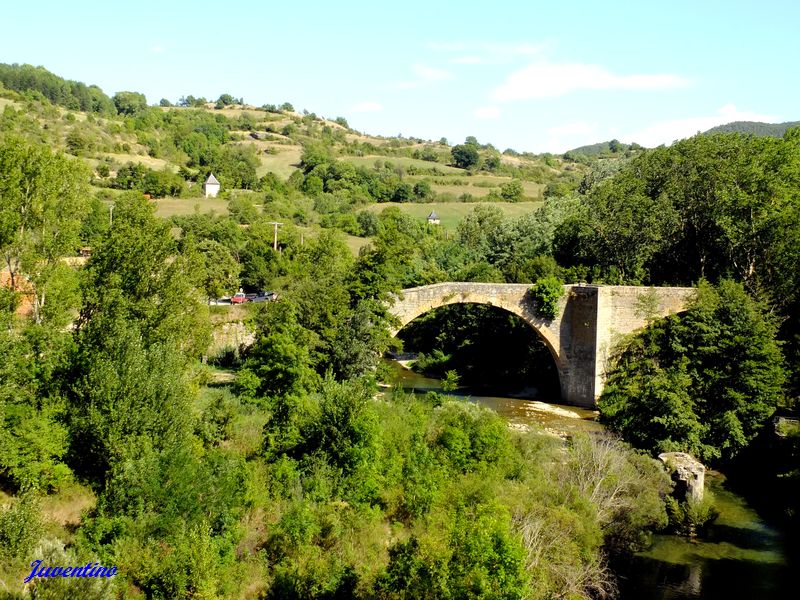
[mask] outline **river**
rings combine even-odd
[[[773,600],[796,597],[798,585],[796,576],[800,571],[800,559],[796,550],[790,551],[788,536],[760,516],[743,498],[728,488],[723,474],[709,471],[706,480],[707,487],[714,495],[716,507],[720,514],[701,541],[691,541],[683,537],[670,535],[655,535],[653,545],[617,569],[621,600],[681,600],[685,599],[732,600]],[[554,434],[563,436],[575,431],[601,431],[604,427],[596,421],[597,411],[519,398],[468,394],[469,389],[450,393],[491,408],[507,420],[512,428],[521,429],[539,426]],[[431,391],[442,392],[439,380],[418,375],[395,361],[390,361],[395,383],[409,391],[424,392]]]

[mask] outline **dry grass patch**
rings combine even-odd
[[[423,221],[431,211],[435,210],[440,218],[442,226],[448,229],[454,229],[460,220],[472,212],[478,206],[490,206],[498,208],[508,217],[516,217],[531,213],[541,206],[541,202],[520,202],[516,203],[504,202],[437,202],[421,204],[405,203],[381,203],[369,206],[365,210],[378,214],[387,207],[395,206],[405,213]]]
[[[177,172],[179,167],[163,159],[152,157],[148,155],[143,155],[127,153],[98,153],[97,156],[110,158],[122,165],[126,164],[130,162],[143,165],[155,170],[163,170],[166,166],[173,172]]]
[[[23,105],[13,100],[5,98],[0,98],[0,109],[5,109],[5,107],[10,106],[14,107],[16,109],[21,109]]]
[[[302,151],[302,146],[289,146],[265,142],[260,142],[268,147],[277,150],[277,154],[259,153],[259,160],[261,164],[256,170],[257,176],[262,177],[268,172],[274,173],[279,177],[285,180],[298,168],[301,159]]]
[[[71,484],[64,487],[59,493],[44,497],[42,501],[42,513],[45,519],[53,522],[66,529],[77,527],[81,522],[83,514],[95,505],[96,499],[94,494],[89,488],[75,484]]]
[[[227,201],[217,198],[168,198],[158,199],[153,201],[156,205],[156,215],[162,218],[168,218],[178,215],[187,215],[194,214],[196,210],[201,213],[207,213],[214,212],[218,214],[228,214]]]

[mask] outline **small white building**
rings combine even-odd
[[[212,172],[206,180],[203,185],[203,191],[206,198],[211,197],[217,197],[220,190],[221,184],[215,177]]]
[[[427,222],[430,224],[439,225],[440,223],[440,219],[438,215],[435,211],[431,211],[427,218]]]

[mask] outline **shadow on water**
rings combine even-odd
[[[525,429],[534,425],[542,427],[551,433],[560,435],[584,431],[603,431],[603,426],[596,421],[597,412],[577,407],[548,402],[546,398],[537,397],[535,388],[520,391],[519,397],[484,395],[492,393],[484,389],[477,390],[462,388],[456,391],[444,392],[438,379],[427,377],[410,370],[393,359],[386,362],[392,370],[392,383],[400,386],[406,391],[422,394],[429,392],[443,393],[477,403],[492,409],[507,420],[514,429]]]
[[[791,597],[796,594],[796,588],[791,576],[793,569],[787,556],[785,535],[767,523],[739,496],[728,489],[723,474],[708,472],[707,487],[713,494],[716,508],[721,512],[716,522],[710,526],[706,535],[701,541],[692,541],[678,536],[656,535],[650,549],[637,555],[623,566],[619,567],[621,598],[633,600],[724,599],[747,599],[770,600]]]

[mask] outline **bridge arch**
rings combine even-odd
[[[391,312],[401,321],[399,327],[391,333],[395,335],[413,320],[422,315],[441,307],[454,304],[480,304],[496,307],[519,317],[536,331],[552,353],[554,359],[558,361],[558,335],[548,326],[548,322],[535,314],[533,299],[529,297],[530,293],[527,285],[507,284],[502,294],[494,293],[495,284],[467,284],[467,286],[480,286],[478,290],[456,289],[454,284],[433,284],[435,285],[403,290],[404,298],[400,301],[403,306],[394,306]]]
[[[510,284],[499,294],[495,293],[493,284],[478,284],[480,289],[458,289],[451,284],[438,284],[434,286],[404,290],[403,299],[398,301],[402,306],[394,306],[392,312],[399,319],[399,324],[392,334],[396,335],[417,318],[445,306],[457,304],[475,304],[489,306],[516,316],[530,327],[547,348],[555,366],[559,384],[562,378],[563,361],[559,353],[558,336],[548,325],[547,321],[532,313],[533,299],[529,297],[529,286]]]
[[[654,310],[657,315],[664,316],[685,310],[686,304],[696,291],[692,288],[649,288],[633,286],[566,285],[559,306],[558,316],[552,320],[542,319],[537,313],[535,300],[530,292],[530,285],[459,282],[447,282],[403,290],[395,299],[389,310],[398,319],[399,327],[393,332],[394,336],[406,325],[419,316],[440,307],[458,303],[473,303],[494,306],[516,315],[535,329],[550,351],[556,364],[563,402],[593,408],[603,388],[608,357],[621,336],[632,332],[646,325],[647,316],[639,312],[644,296],[652,296],[655,300]]]

